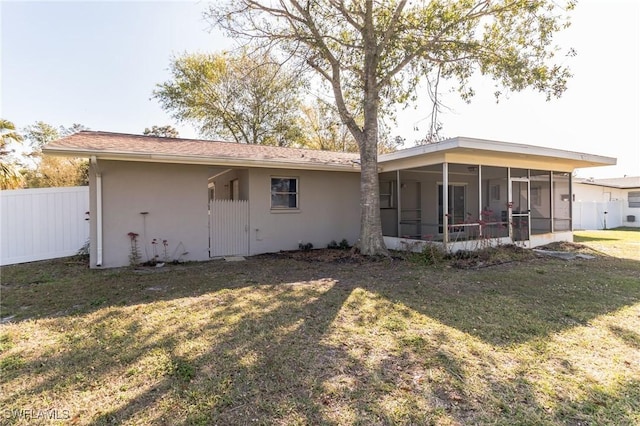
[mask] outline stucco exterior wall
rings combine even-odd
[[[98,168],[92,167],[90,176],[91,194],[91,240],[95,243],[97,234],[96,201],[96,171],[100,172],[102,177],[103,257],[102,267],[116,267],[128,265],[131,252],[128,232],[137,232],[141,257],[143,262],[153,257],[153,247],[151,243],[154,238],[168,241],[168,253],[171,260],[180,257],[183,261],[204,260],[209,259],[207,181],[211,168],[206,166],[116,161],[98,161]],[[96,267],[96,243],[91,245],[91,266]],[[159,254],[163,257],[163,248],[161,243],[156,247]],[[145,215],[140,213],[149,212]]]
[[[297,249],[299,242],[312,243],[315,248],[324,248],[332,240],[341,241],[344,237],[352,244],[356,242],[359,234],[360,218],[359,195],[360,173],[309,171],[278,169],[249,169],[250,225],[249,246],[250,254],[255,254]],[[299,209],[288,211],[271,210],[271,177],[294,177],[299,179]]]

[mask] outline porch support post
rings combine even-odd
[[[445,250],[447,249],[447,245],[449,241],[449,231],[448,224],[449,226],[448,215],[448,162],[443,162],[442,170],[443,178],[443,234],[443,241],[445,246]]]
[[[402,238],[401,231],[401,189],[400,174],[400,170],[396,170],[396,188],[397,204],[396,208],[397,214],[397,234],[398,238]]]
[[[554,179],[554,175],[553,171],[550,171],[550,189],[551,199],[550,203],[551,211],[550,218],[551,216],[551,232],[554,233],[555,231],[555,194]]]
[[[482,216],[483,209],[482,188],[482,165],[478,164],[478,175],[477,179],[478,191],[478,220],[479,238],[483,238],[483,228],[481,224],[484,219]]]
[[[507,169],[507,207],[506,205],[507,211],[507,216],[509,237],[513,240],[511,241],[515,243],[513,229],[513,219],[512,214],[513,210],[512,208],[513,202],[513,198],[511,176],[511,169],[509,166]]]
[[[573,178],[573,174],[569,172],[569,225],[569,229],[572,233],[573,229]]]

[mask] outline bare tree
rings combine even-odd
[[[553,63],[557,48],[552,45],[553,34],[569,23],[561,14],[574,6],[570,1],[565,9],[559,8],[554,0],[417,0],[410,2],[405,0],[230,0],[225,3],[212,6],[206,14],[214,24],[224,29],[234,38],[243,39],[260,48],[276,48],[310,67],[328,83],[331,88],[340,117],[358,143],[361,160],[361,226],[358,247],[363,254],[374,255],[388,253],[383,241],[380,220],[377,157],[380,118],[389,112],[394,104],[413,100],[418,82],[427,79],[436,113],[439,104],[438,83],[445,78],[457,82],[459,94],[467,100],[474,96],[469,81],[476,71],[491,78],[497,83],[496,96],[500,96],[503,90],[521,90],[529,86],[549,96],[561,96],[570,75],[565,67]]]

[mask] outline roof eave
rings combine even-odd
[[[495,152],[553,158],[564,160],[575,168],[582,168],[615,165],[617,162],[616,158],[602,156],[578,152],[521,144],[463,137],[456,137],[442,142],[414,147],[380,156],[379,161],[381,165],[392,161],[405,159],[411,157],[433,154],[433,153],[451,151],[458,149],[468,149],[489,152]]]
[[[580,182],[576,182],[578,183],[593,186],[605,187],[606,188],[620,189],[624,190],[625,189],[640,189],[640,186],[636,185],[626,186],[628,185],[623,185],[607,184],[595,182],[589,182],[584,181]]]
[[[149,162],[183,164],[240,167],[249,167],[305,170],[359,172],[360,168],[359,164],[334,164],[309,161],[303,162],[287,159],[261,159],[213,157],[186,155],[164,154],[154,154],[108,151],[82,150],[58,147],[43,148],[43,153],[48,155],[91,158],[95,156],[99,160],[131,161],[140,162]]]

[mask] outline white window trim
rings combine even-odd
[[[270,189],[269,194],[269,204],[271,213],[300,213],[300,176],[288,176],[274,175],[269,178],[269,184]],[[271,197],[272,195],[271,191],[271,187],[272,179],[296,179],[296,207],[273,207]],[[282,194],[291,194],[291,192],[287,193],[281,193]]]

